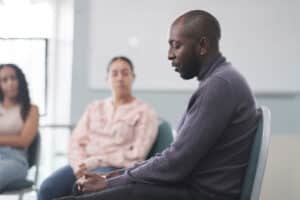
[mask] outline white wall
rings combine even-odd
[[[160,1],[147,1],[133,0],[129,1],[119,0],[102,1],[96,0],[89,0],[90,5],[88,33],[89,41],[88,46],[89,52],[88,56],[89,80],[89,86],[94,89],[105,88],[105,71],[107,62],[115,55],[124,54],[132,58],[136,66],[137,76],[135,88],[142,90],[193,90],[197,85],[197,81],[182,81],[178,74],[171,70],[170,63],[167,59],[168,40],[169,28],[174,19],[191,9],[203,9],[207,10],[217,17],[221,24],[222,34],[220,44],[221,50],[228,59],[248,79],[251,87],[257,92],[289,92],[293,93],[300,91],[300,83],[297,74],[300,63],[298,57],[300,38],[300,22],[298,18],[298,10],[300,6],[300,1],[291,0],[287,1],[277,0],[269,1],[245,0],[241,1],[231,0],[224,1],[212,0],[194,0],[174,1],[170,0]]]
[[[300,190],[299,192],[300,184],[300,158],[299,160],[300,150],[299,146],[300,142],[300,136],[293,134],[287,134],[285,135],[276,135],[271,137],[271,142],[269,152],[269,157],[267,163],[266,171],[262,189],[262,193],[261,200],[300,200]]]

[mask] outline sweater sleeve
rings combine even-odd
[[[208,152],[210,149],[216,142],[228,125],[233,114],[235,105],[234,92],[229,83],[220,78],[217,77],[213,79],[206,85],[196,94],[196,98],[191,100],[184,122],[178,131],[178,136],[171,146],[169,147],[159,155],[152,158],[142,165],[127,171],[124,175],[110,179],[107,182],[109,187],[125,184],[129,182],[140,182],[157,183],[170,184],[182,181],[189,176],[194,168]]]

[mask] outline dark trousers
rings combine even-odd
[[[94,193],[79,195],[81,196],[70,196],[62,198],[56,200],[209,200],[209,198],[199,194],[197,194],[189,190],[184,187],[174,186],[164,186],[160,185],[142,184],[127,184],[129,185],[120,186],[112,188],[107,189],[103,191]]]
[[[72,169],[69,165],[66,166],[61,168],[56,171],[50,176],[42,183],[38,192],[38,200],[51,200],[55,198],[63,197],[64,196],[71,195],[73,190],[73,186],[76,182],[76,178]],[[96,172],[100,172],[104,173],[109,172],[117,168],[107,167],[102,167],[97,169],[93,171]]]

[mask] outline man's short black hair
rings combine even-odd
[[[193,10],[184,14],[177,19],[174,23],[182,22],[186,29],[186,34],[190,37],[197,39],[199,39],[202,37],[207,37],[212,43],[213,44],[218,46],[219,41],[221,37],[221,30],[220,25],[217,19],[211,14],[205,11],[201,10]]]

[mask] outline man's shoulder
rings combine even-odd
[[[244,98],[253,98],[252,92],[250,87],[247,82],[247,81],[241,73],[233,67],[231,63],[224,63],[217,68],[203,83],[200,83],[200,85],[198,93],[200,93],[202,89],[208,90],[212,90],[216,92],[219,91],[227,91],[229,95],[229,93],[233,94],[237,99]]]
[[[222,80],[229,85],[234,88],[240,86],[249,87],[246,79],[231,63],[227,62],[228,63],[225,63],[216,70],[211,76],[209,80],[210,81]]]
[[[215,77],[222,79],[226,81],[230,81],[232,79],[244,79],[243,75],[231,64],[231,63],[227,62],[223,64],[211,75],[211,78],[217,78]]]

